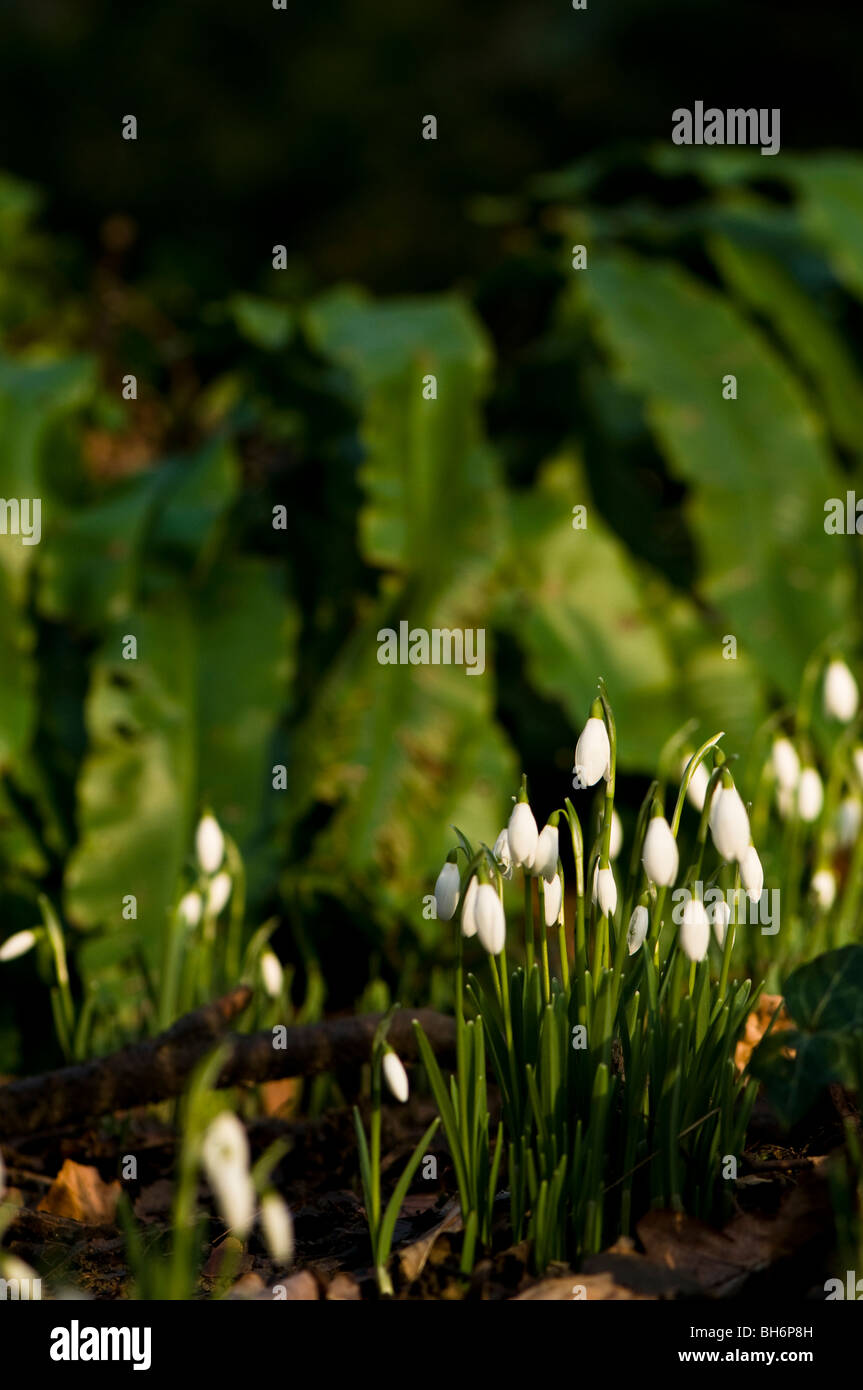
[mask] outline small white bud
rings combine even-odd
[[[38,939],[37,933],[30,929],[24,929],[7,938],[0,947],[0,962],[6,962],[17,958],[28,952],[36,943]]]
[[[600,869],[598,860],[594,875],[593,890],[593,900],[598,903],[602,915],[612,917],[617,908],[617,889],[612,868]]]
[[[491,884],[479,884],[474,911],[477,935],[482,946],[490,955],[498,955],[504,948],[506,932],[506,927],[504,909],[496,891]]]
[[[403,1103],[408,1100],[409,1092],[409,1086],[407,1074],[401,1061],[393,1050],[388,1047],[383,1058],[383,1073],[388,1087],[393,1096],[399,1101]]]
[[[266,993],[272,998],[278,998],[282,991],[284,975],[282,966],[278,958],[272,950],[265,950],[262,954],[260,960],[260,968],[262,980]]]
[[[289,1265],[293,1257],[294,1247],[294,1233],[292,1216],[287,1206],[280,1196],[274,1192],[267,1192],[261,1202],[260,1219],[265,1242],[272,1259],[283,1266]]]
[[[802,769],[797,791],[797,808],[799,816],[804,822],[811,823],[817,820],[823,807],[824,793],[822,781],[818,772],[815,768],[810,766]]]
[[[800,759],[792,742],[786,737],[777,738],[772,746],[771,760],[778,787],[792,792],[798,784],[800,773]]]
[[[530,869],[536,852],[539,835],[537,824],[528,802],[516,802],[507,827],[510,852],[514,865]]]
[[[627,935],[628,951],[629,955],[635,954],[642,946],[646,938],[649,922],[648,910],[646,906],[639,904],[635,908],[631,916]]]
[[[681,948],[689,960],[694,962],[701,961],[706,955],[709,943],[710,927],[703,903],[700,899],[692,897],[688,900],[682,914],[679,939]]]
[[[200,820],[196,833],[196,852],[199,864],[205,873],[214,874],[219,868],[224,857],[224,838],[220,827],[214,816],[207,814]]]
[[[505,826],[500,832],[493,847],[493,855],[497,861],[504,879],[511,880],[514,872],[508,837],[508,831]]]
[[[546,881],[550,881],[556,876],[559,854],[559,834],[558,827],[546,824],[539,835],[531,871],[536,876],[542,876]]]
[[[655,816],[650,819],[643,846],[643,863],[648,879],[659,886],[668,887],[674,885],[679,865],[679,853],[677,844],[668,821],[662,816]]]
[[[197,891],[189,891],[182,896],[178,905],[178,910],[181,921],[188,927],[193,928],[200,922],[203,910],[203,899]]]
[[[816,872],[811,883],[811,890],[817,904],[822,910],[827,911],[832,907],[836,897],[837,887],[835,876],[830,869],[825,868]]]
[[[559,874],[555,874],[551,881],[547,883],[544,889],[544,914],[546,927],[552,927],[558,922],[562,904],[562,887]]]
[[[848,848],[854,844],[860,831],[863,809],[859,796],[852,795],[844,798],[837,809],[836,818],[836,829],[838,842],[841,848]]]
[[[702,760],[695,769],[687,788],[687,797],[698,812],[703,811],[710,775]],[[684,772],[691,756],[684,758],[681,769],[681,778]]]
[[[720,899],[712,903],[708,911],[708,915],[717,943],[721,949],[724,945],[727,929],[731,919],[731,910],[728,903],[725,899]]]
[[[461,923],[462,935],[467,938],[473,937],[477,931],[477,925],[475,917],[475,907],[479,884],[476,876],[472,877],[465,893],[462,906]]]
[[[249,1146],[245,1130],[233,1112],[222,1111],[209,1125],[204,1135],[201,1152],[203,1166],[225,1223],[240,1240],[247,1235],[254,1219],[255,1193],[249,1170]]]
[[[610,743],[604,719],[592,716],[587,721],[576,745],[573,771],[582,787],[594,786],[603,777],[608,778],[610,771]]]
[[[434,894],[438,919],[442,921],[450,921],[454,915],[459,901],[460,893],[460,876],[457,864],[447,861],[442,867],[435,883]]]
[[[835,719],[843,723],[849,723],[854,717],[857,711],[859,700],[859,695],[857,683],[852,673],[844,661],[836,659],[830,662],[826,670],[823,690],[824,710],[827,717]]]
[[[751,841],[749,818],[744,804],[735,786],[716,788],[711,804],[709,819],[711,834],[718,853],[726,861],[741,860],[746,853]]]
[[[207,898],[207,911],[214,916],[218,916],[226,905],[231,895],[232,883],[230,874],[226,871],[222,871],[212,878],[208,887]]]
[[[762,894],[764,877],[762,865],[754,845],[750,844],[740,862],[740,874],[742,884],[751,902],[759,902]]]

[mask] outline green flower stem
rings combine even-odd
[[[531,878],[526,869],[523,869],[524,893],[524,920],[526,964],[528,973],[532,969],[534,962],[534,936],[532,890],[532,883]]]
[[[539,910],[539,919],[541,935],[541,956],[542,968],[543,1002],[547,1005],[550,1001],[551,994],[549,964],[548,941],[548,930],[545,923],[545,888],[544,881],[541,876],[538,882]]]
[[[558,872],[561,884],[561,912],[558,927],[558,935],[561,975],[564,993],[568,996],[570,989],[570,975],[568,953],[566,937],[565,912],[565,880],[563,866],[559,859],[558,864]]]

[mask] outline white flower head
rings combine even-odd
[[[742,884],[751,902],[759,902],[762,894],[764,878],[763,869],[760,859],[754,845],[750,844],[740,862],[740,874]]]
[[[545,925],[550,928],[558,922],[562,904],[562,886],[559,874],[556,873],[552,879],[544,887],[544,909]]]
[[[690,802],[698,812],[703,811],[710,775],[702,760],[695,768],[687,788],[686,795]],[[681,766],[681,779],[684,774],[692,754],[684,757]]]
[[[707,952],[710,935],[710,926],[703,903],[699,898],[690,897],[684,907],[681,921],[679,938],[681,949],[690,961],[695,962],[703,960]]]
[[[458,905],[460,894],[460,876],[457,864],[448,860],[443,865],[438,875],[434,889],[434,896],[438,920],[449,921],[453,918]]]
[[[512,857],[509,844],[508,830],[506,826],[500,831],[493,848],[493,855],[497,861],[504,879],[511,880],[514,872]]]
[[[193,928],[200,922],[203,910],[203,900],[199,892],[192,890],[185,893],[181,898],[178,905],[178,911],[180,919],[186,927]]]
[[[218,822],[212,814],[208,813],[201,818],[196,831],[195,843],[198,862],[205,873],[211,875],[216,873],[222,864],[225,850],[223,834]]]
[[[271,1191],[265,1194],[261,1202],[260,1217],[265,1243],[272,1259],[284,1267],[292,1262],[294,1250],[294,1232],[292,1216],[287,1206],[278,1193]]]
[[[593,883],[593,900],[598,903],[602,915],[610,917],[614,915],[617,905],[617,889],[612,868],[600,869],[597,859]]]
[[[725,861],[742,860],[751,842],[751,837],[748,813],[737,789],[733,786],[715,789],[710,809],[709,820],[711,834],[718,853]]]
[[[840,659],[834,659],[828,664],[825,674],[823,692],[824,709],[826,716],[847,724],[853,719],[858,709],[859,693],[856,680],[845,662]]]
[[[232,883],[230,874],[226,871],[221,871],[212,878],[208,886],[207,897],[207,911],[214,916],[219,916],[225,907],[231,895]]]
[[[670,826],[664,816],[655,816],[650,819],[643,846],[643,863],[648,879],[657,885],[663,887],[671,887],[675,882],[679,865],[679,854],[678,847]]]
[[[637,953],[645,941],[649,924],[649,917],[647,907],[639,903],[635,908],[631,916],[627,936],[628,952],[630,956]]]
[[[503,906],[494,887],[490,884],[479,884],[474,911],[477,934],[481,945],[490,955],[499,955],[505,946],[506,929],[505,916]]]
[[[559,834],[558,827],[547,823],[539,835],[531,871],[536,876],[542,876],[545,880],[550,882],[556,875],[559,855]]]
[[[462,935],[466,938],[470,938],[476,935],[477,927],[475,916],[475,907],[479,885],[476,876],[473,876],[469,883],[462,902],[461,925]]]
[[[724,898],[720,898],[711,904],[708,910],[708,917],[718,945],[721,949],[724,945],[727,929],[731,919],[731,910],[729,904]]]
[[[282,991],[284,976],[283,968],[278,958],[272,950],[268,949],[262,953],[260,960],[260,972],[265,991],[272,998],[278,998]]]
[[[838,843],[841,848],[850,848],[857,840],[863,818],[863,805],[858,795],[849,795],[843,799],[837,810],[836,817],[836,828]]]
[[[791,740],[784,736],[776,739],[773,744],[771,754],[771,763],[778,787],[787,791],[793,791],[798,784],[800,773],[800,761],[799,756]]]
[[[249,1171],[250,1155],[248,1141],[244,1127],[232,1112],[223,1111],[210,1123],[203,1138],[201,1155],[203,1166],[225,1224],[241,1239],[247,1235],[253,1223],[255,1208],[255,1190]]]
[[[576,745],[573,771],[577,784],[581,787],[593,786],[603,777],[607,779],[610,773],[610,742],[604,719],[592,715],[587,721]]]
[[[822,810],[824,799],[824,792],[822,780],[817,770],[811,766],[802,769],[797,790],[797,808],[799,816],[804,822],[811,823],[817,820]]]
[[[819,869],[814,875],[811,884],[811,890],[816,903],[822,910],[827,911],[832,907],[836,897],[837,887],[835,876],[829,868]]]
[[[0,947],[0,962],[7,962],[15,959],[27,953],[38,941],[38,932],[31,929],[25,929],[15,933],[6,939]]]
[[[513,809],[507,828],[510,853],[514,865],[530,869],[532,866],[537,847],[539,835],[537,824],[529,804],[525,801],[517,801]]]
[[[383,1059],[383,1074],[390,1092],[399,1101],[403,1103],[408,1100],[409,1092],[409,1086],[407,1074],[401,1061],[397,1055],[391,1048],[386,1048]]]

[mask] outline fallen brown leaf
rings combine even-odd
[[[443,1234],[461,1231],[463,1229],[459,1200],[452,1200],[445,1209],[441,1221],[421,1238],[400,1249],[398,1253],[401,1272],[407,1282],[412,1282],[418,1278],[426,1263],[436,1240]]]
[[[37,1210],[94,1226],[114,1224],[117,1203],[122,1185],[116,1180],[105,1184],[96,1168],[79,1164],[67,1158],[48,1191],[38,1204]]]

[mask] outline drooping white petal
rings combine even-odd
[[[685,905],[682,916],[680,930],[680,946],[687,958],[694,962],[701,961],[706,955],[709,943],[710,926],[703,903],[699,898],[691,897]]]
[[[539,835],[531,869],[532,873],[536,876],[542,876],[546,881],[550,881],[556,875],[559,855],[559,834],[558,827],[546,824]]]
[[[272,950],[265,950],[260,959],[260,969],[265,991],[272,998],[278,998],[282,990],[284,975],[282,966],[278,958]]]
[[[290,1264],[293,1257],[294,1247],[294,1235],[293,1220],[289,1209],[281,1197],[275,1192],[269,1192],[262,1198],[260,1213],[261,1225],[266,1245],[272,1259],[283,1266]]]
[[[632,956],[640,949],[646,938],[649,922],[648,910],[646,906],[639,904],[635,908],[631,916],[627,935],[628,953]]]
[[[409,1094],[409,1085],[406,1071],[400,1059],[392,1049],[387,1049],[383,1058],[383,1075],[389,1089],[393,1096],[399,1101],[403,1103],[407,1101]]]
[[[687,796],[690,802],[699,813],[703,810],[710,774],[702,761],[696,767],[687,788]],[[686,757],[682,762],[681,772],[682,777],[690,758]]]
[[[202,1142],[202,1163],[225,1224],[241,1239],[247,1235],[253,1222],[255,1207],[255,1190],[249,1171],[249,1148],[245,1130],[234,1114],[224,1110],[210,1123]]]
[[[544,887],[544,914],[546,927],[553,927],[558,921],[562,903],[562,887],[560,877],[557,873]]]
[[[724,946],[728,926],[731,919],[731,909],[726,899],[719,899],[710,905],[708,909],[708,917],[713,929],[714,935],[720,948]]]
[[[599,868],[599,860],[594,871],[593,893],[593,900],[598,903],[602,915],[612,917],[617,907],[617,889],[613,872],[610,867],[604,870]]]
[[[736,787],[716,788],[711,804],[709,821],[712,838],[719,854],[726,861],[741,860],[746,853],[751,840],[749,817],[742,799]]]
[[[477,931],[477,925],[475,917],[475,908],[479,884],[475,875],[471,880],[465,893],[462,906],[461,923],[462,935],[467,938],[473,937]]]
[[[450,921],[454,915],[458,904],[460,893],[460,876],[457,864],[447,861],[442,867],[438,875],[434,889],[434,896],[438,920]]]
[[[220,827],[215,817],[208,813],[201,818],[196,831],[196,851],[199,864],[206,874],[214,874],[220,868],[224,855],[224,838]]]
[[[491,955],[497,955],[503,950],[506,934],[505,914],[502,904],[493,886],[489,884],[479,884],[474,912],[478,938],[484,949]]]
[[[15,933],[6,939],[0,947],[0,962],[8,962],[25,954],[35,945],[38,939],[37,933],[30,929],[25,929]]]
[[[797,808],[799,816],[804,822],[811,823],[817,820],[823,807],[824,795],[823,783],[817,770],[812,766],[802,769],[797,791]]]
[[[181,921],[188,927],[193,928],[200,922],[203,910],[203,900],[200,893],[192,890],[182,896],[178,905],[178,910]]]
[[[608,776],[610,765],[610,743],[604,719],[593,716],[588,719],[576,745],[573,771],[580,786],[585,787],[593,786],[602,778]]]
[[[859,693],[856,680],[845,662],[837,659],[830,662],[825,673],[823,694],[825,715],[848,724],[854,717],[857,711],[859,700]]]
[[[771,760],[778,787],[788,790],[796,788],[800,774],[800,760],[797,752],[792,742],[786,737],[781,737],[776,739],[772,747]]]
[[[670,887],[675,883],[679,865],[679,853],[677,844],[669,824],[663,816],[655,816],[650,819],[643,846],[643,863],[648,879],[659,886]]]
[[[493,854],[501,869],[502,875],[506,880],[512,879],[514,871],[509,843],[508,828],[504,827],[500,832],[493,847]]]
[[[835,877],[830,869],[825,868],[817,871],[813,877],[811,884],[811,890],[819,907],[826,911],[832,907],[836,897],[837,886]]]
[[[217,916],[222,912],[230,897],[232,888],[232,882],[230,874],[226,871],[222,871],[210,880],[207,896],[207,909],[210,914]]]
[[[517,802],[514,807],[507,827],[510,852],[514,866],[532,867],[539,836],[537,825],[529,804],[525,802]]]
[[[740,862],[740,874],[742,884],[751,902],[759,902],[762,894],[764,877],[762,865],[754,845],[750,844]]]
[[[863,805],[857,795],[845,797],[836,811],[836,827],[838,843],[843,848],[849,848],[855,843],[858,837],[863,819]]]

